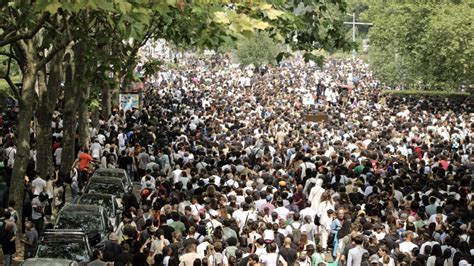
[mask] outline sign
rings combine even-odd
[[[320,112],[318,113],[307,114],[303,115],[303,118],[305,122],[319,122],[326,123],[329,121],[329,117],[327,113]]]
[[[120,105],[120,109],[126,111],[128,110],[132,110],[134,108],[139,108],[140,104],[140,95],[138,94],[120,94],[119,97]]]

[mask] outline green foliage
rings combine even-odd
[[[137,62],[137,51],[150,39],[162,38],[180,48],[217,49],[221,47],[236,48],[237,41],[261,34],[265,34],[265,41],[285,44],[294,50],[305,51],[304,58],[321,63],[323,57],[314,55],[314,51],[320,50],[351,49],[350,44],[346,40],[340,14],[344,14],[346,6],[343,0],[314,1],[310,0],[296,1],[268,0],[240,1],[218,0],[213,1],[199,0],[195,1],[175,0],[160,1],[148,0],[136,0],[132,1],[114,0],[63,1],[57,0],[19,1],[10,0],[0,3],[0,47],[15,44],[19,41],[39,37],[42,41],[36,56],[42,58],[41,52],[57,45],[63,39],[74,41],[72,49],[76,51],[75,64],[81,66],[86,64],[85,73],[76,80],[77,84],[88,85],[92,88],[100,88],[111,73],[119,78],[119,83],[126,84],[134,79],[132,72]],[[274,61],[275,57],[281,59],[289,53],[280,53],[277,57],[273,46],[268,48],[269,56],[265,55],[262,63]],[[92,91],[90,95],[98,95]]]
[[[418,97],[416,98],[425,97],[430,97],[451,98],[468,98],[472,96],[469,93],[465,92],[440,91],[433,91],[413,90],[385,90],[381,92],[381,95],[389,95],[403,97]]]
[[[252,64],[257,67],[267,64],[272,64],[276,62],[276,58],[281,50],[279,44],[275,43],[275,41],[269,37],[269,34],[265,32],[258,32],[251,37],[247,39],[240,39],[237,45],[236,54],[240,63],[245,66]]]
[[[436,1],[370,1],[369,8],[366,16],[374,23],[374,27],[370,30],[370,61],[375,72],[389,85],[404,85],[413,86],[417,84],[432,88],[451,89],[458,88],[461,83],[469,85],[473,84],[474,72],[474,25],[471,20],[474,15],[474,8],[466,1],[457,1],[440,0]]]
[[[146,77],[149,77],[156,73],[163,64],[163,62],[159,60],[153,59],[149,60],[143,65],[144,72],[144,76]]]

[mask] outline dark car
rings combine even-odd
[[[61,259],[41,258],[29,258],[20,264],[20,266],[78,266],[79,264],[78,262],[71,260]]]
[[[113,231],[113,227],[109,220],[106,212],[103,207],[96,205],[91,205],[73,204],[64,206],[59,212],[55,221],[54,228],[59,229],[77,230],[85,232],[87,235],[90,243],[94,246],[98,244],[107,237],[108,234]]]
[[[96,176],[90,178],[89,181],[84,189],[84,194],[97,193],[106,194],[110,194],[115,196],[121,198],[127,189],[120,179],[111,177],[106,177]]]
[[[127,187],[133,186],[132,182],[128,175],[124,169],[117,168],[111,169],[113,168],[99,168],[94,172],[93,176],[108,177],[120,178],[121,179],[123,184]]]
[[[118,201],[121,201],[121,199],[117,199],[114,195],[106,194],[101,194],[95,193],[93,194],[85,194],[79,197],[76,202],[77,204],[88,205],[95,205],[102,206],[105,210],[107,214],[109,220],[113,225],[115,229],[120,223],[120,218],[122,211],[119,205]]]
[[[92,252],[89,243],[87,235],[83,232],[72,230],[48,230],[40,237],[34,258],[38,258],[59,259],[63,260],[76,261],[82,263],[86,263],[90,261],[92,257]],[[41,261],[40,259],[32,260],[33,261]],[[36,265],[34,264],[24,264],[27,265]],[[40,264],[44,266],[48,264]],[[62,265],[68,265],[67,263]]]

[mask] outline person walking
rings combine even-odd
[[[347,262],[347,266],[356,266],[361,265],[362,259],[364,254],[369,252],[367,250],[362,247],[363,241],[363,239],[361,235],[354,237],[354,242],[356,246],[355,247],[350,249],[348,253]]]
[[[5,223],[5,228],[3,233],[1,237],[0,236],[1,240],[0,242],[2,246],[3,256],[4,257],[3,264],[4,266],[8,266],[12,265],[13,256],[16,252],[16,247],[15,243],[16,239],[16,236],[14,232],[14,224],[10,222]]]
[[[24,259],[32,258],[36,249],[38,241],[38,232],[35,227],[34,223],[30,221],[26,221],[25,224],[25,238],[20,241],[24,244]]]

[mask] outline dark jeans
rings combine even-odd
[[[41,235],[43,231],[44,225],[44,217],[43,217],[39,219],[32,219],[32,221],[35,225],[36,230],[38,231],[38,235]]]
[[[12,265],[12,261],[13,255],[11,254],[5,254],[3,255],[4,257],[4,264],[5,266],[9,266]]]
[[[24,257],[25,261],[26,259],[31,258],[34,256],[34,250],[26,250],[25,248]]]
[[[144,175],[145,177],[146,171],[146,169],[140,169],[139,167],[138,172],[138,177],[137,175],[135,181],[140,181],[140,180]]]

